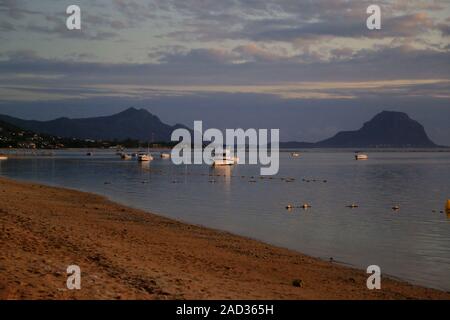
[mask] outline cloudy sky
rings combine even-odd
[[[209,127],[251,127],[280,128],[282,140],[316,141],[327,137],[342,129],[357,129],[362,123],[381,110],[402,110],[423,123],[434,142],[450,145],[450,1],[446,0],[261,0],[109,0],[91,1],[39,0],[0,0],[0,112],[26,118],[49,119],[61,116],[80,117],[110,114],[131,106],[147,108],[168,123],[180,122],[190,126],[193,120],[204,120]],[[382,12],[382,30],[369,31],[366,27],[366,8],[371,4],[380,5]],[[66,7],[75,3],[81,7],[82,31],[66,29]]]

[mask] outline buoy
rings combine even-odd
[[[397,205],[396,205],[392,207],[392,210],[396,211],[400,209],[401,208]]]
[[[311,205],[310,205],[306,203],[301,206],[304,210],[305,209],[311,208]]]
[[[353,203],[352,204],[347,206],[349,208],[358,208],[359,206],[357,204]]]
[[[446,209],[447,213],[450,213],[450,199],[447,200]]]
[[[294,208],[294,206],[290,204],[289,203],[286,207],[287,210],[290,210]]]

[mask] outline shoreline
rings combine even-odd
[[[2,228],[0,236],[2,247],[0,254],[0,299],[359,299],[450,299],[450,293],[414,285],[388,277],[382,277],[382,290],[368,290],[366,286],[367,275],[364,271],[310,257],[300,253],[222,231],[185,223],[115,203],[100,195],[34,183],[18,181],[0,177],[0,217]],[[66,285],[66,267],[73,264],[79,265],[82,273],[82,290],[67,290]],[[296,280],[300,280],[301,286],[297,287],[292,284]]]

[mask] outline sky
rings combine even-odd
[[[436,143],[450,145],[450,0],[369,0],[152,0],[50,1],[0,0],[0,112],[23,118],[45,120],[61,117],[85,117],[111,114],[130,107],[146,108],[169,124],[180,123],[191,126],[194,120],[203,120],[206,127],[227,128],[279,128],[282,141],[317,141],[328,137],[340,130],[354,130],[382,110],[404,111],[424,125],[429,135]],[[81,30],[66,30],[66,7],[76,3],[81,9]],[[371,3],[381,7],[381,30],[368,30],[366,26],[367,8]]]

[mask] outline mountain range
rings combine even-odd
[[[187,128],[180,124],[173,126],[164,123],[156,116],[144,109],[130,108],[119,113],[109,116],[76,119],[60,118],[48,121],[25,120],[4,115],[0,115],[0,120],[14,125],[21,128],[35,132],[48,134],[61,137],[67,137],[81,139],[104,140],[120,140],[133,139],[142,141],[161,142],[169,142],[172,131],[178,128]]]
[[[78,119],[60,118],[49,121],[24,120],[5,115],[0,115],[0,120],[26,130],[55,136],[82,139],[105,140],[120,140],[133,139],[141,141],[164,142],[169,142],[172,131],[178,128],[190,129],[183,125],[179,124],[172,126],[164,123],[156,116],[144,109],[130,108],[119,113],[109,116]],[[389,148],[430,148],[437,147],[427,135],[423,126],[418,122],[410,118],[405,112],[383,111],[364,124],[359,130],[338,132],[335,136],[315,143],[303,142],[286,142],[280,143],[280,148]]]

